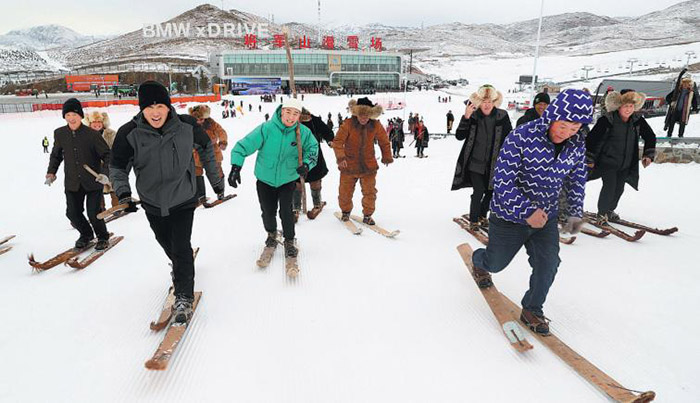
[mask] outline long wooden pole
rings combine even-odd
[[[297,92],[294,79],[294,67],[288,36],[288,28],[285,26],[283,30],[286,52],[288,63],[288,68],[290,79],[290,88],[292,91],[293,98],[297,99]],[[300,167],[303,163],[303,158],[300,129],[300,122],[297,122],[296,131],[296,139],[298,155],[298,161]],[[302,200],[302,213],[307,214],[307,208],[305,188],[305,181],[303,177],[300,177]]]

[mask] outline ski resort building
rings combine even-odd
[[[298,87],[317,90],[328,89],[385,90],[396,90],[400,88],[402,69],[402,56],[396,53],[309,49],[291,50],[294,67],[295,82]],[[289,76],[286,53],[282,48],[278,50],[233,50],[210,56],[210,67],[234,93],[259,94],[269,92],[275,87],[284,91],[289,87]]]

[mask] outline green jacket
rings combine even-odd
[[[281,122],[281,106],[279,106],[269,121],[262,124],[236,143],[231,152],[231,164],[242,167],[246,157],[258,151],[254,173],[257,179],[273,187],[277,187],[296,180],[300,177],[296,171],[299,165],[296,138],[296,125],[288,128]],[[318,143],[310,130],[306,126],[299,124],[301,137],[303,161],[311,169],[316,165],[318,156]]]

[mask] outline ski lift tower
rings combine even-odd
[[[693,51],[686,51],[685,53],[687,56],[686,69],[689,65],[689,62],[691,58],[691,57],[695,56],[695,52]]]

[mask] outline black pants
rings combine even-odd
[[[44,152],[45,153],[49,153],[48,146],[43,146]]]
[[[624,191],[625,181],[628,174],[628,170],[607,170],[602,172],[601,176],[603,184],[599,197],[598,204],[598,214],[604,214],[614,211],[617,207],[619,201]]]
[[[197,196],[197,198],[202,198],[206,197],[206,188],[204,178],[204,176],[196,176]]]
[[[193,224],[194,209],[190,208],[171,213],[169,216],[163,217],[146,213],[147,218],[158,242],[172,263],[173,273],[173,283],[175,296],[180,295],[190,298],[194,298],[194,261],[191,244],[191,236]]]
[[[684,137],[684,133],[686,125],[686,124],[680,121],[678,121],[679,126],[679,130],[678,137],[680,138]],[[673,132],[676,121],[672,121],[669,126],[667,134],[668,134],[668,137],[672,137]]]
[[[423,153],[425,147],[423,146],[422,141],[416,146],[417,154],[417,156],[421,156],[421,158],[424,154]]]
[[[262,212],[262,218],[265,230],[269,233],[277,231],[277,223],[276,216],[279,205],[279,214],[282,224],[284,238],[290,240],[295,238],[294,217],[292,209],[293,199],[293,195],[296,185],[295,181],[290,182],[279,187],[273,187],[258,180],[256,185],[257,189],[258,197]]]
[[[473,188],[473,192],[471,198],[469,217],[471,222],[477,222],[479,218],[486,218],[487,213],[488,213],[493,191],[489,189],[489,173],[482,174],[471,171],[469,173]]]
[[[66,200],[66,215],[73,225],[80,233],[83,238],[91,239],[94,237],[93,232],[97,235],[98,239],[108,239],[109,237],[104,220],[97,219],[97,214],[102,211],[101,204],[103,202],[102,189],[94,191],[86,192],[82,187],[76,192],[65,190]],[[87,208],[88,221],[83,214],[85,203]]]

